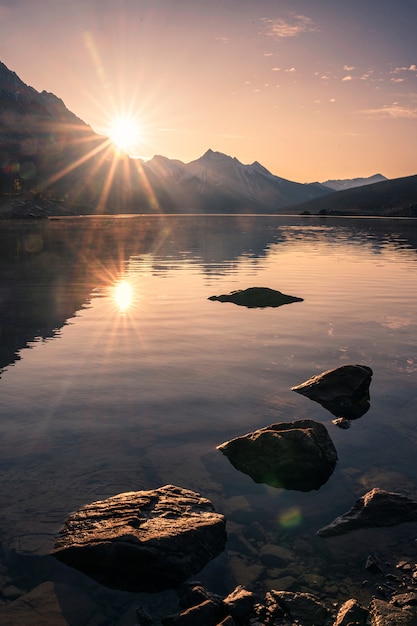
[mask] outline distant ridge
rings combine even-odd
[[[295,212],[299,214],[346,215],[380,216],[391,217],[417,217],[417,175],[384,181],[332,193],[325,197],[306,202],[291,208],[291,213]]]
[[[321,184],[333,190],[338,191],[342,191],[350,188],[357,187],[365,186],[371,184],[388,180],[386,177],[380,174],[375,174],[375,175],[365,178],[344,179],[334,180],[329,180],[322,183]]]

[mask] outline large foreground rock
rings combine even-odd
[[[219,450],[224,453],[236,469],[248,475],[257,483],[264,483],[274,487],[279,487],[301,491],[308,491],[319,488],[328,480],[334,469],[337,459],[337,452],[324,425],[312,420],[300,420],[294,422],[274,424],[228,441],[218,446]]]
[[[400,523],[417,521],[417,501],[400,494],[392,492],[388,492],[378,488],[374,488],[356,501],[355,505],[346,513],[338,517],[330,524],[319,530],[317,534],[324,537],[339,535],[354,530],[363,528],[392,526]]]
[[[211,502],[195,492],[170,485],[153,490],[122,493],[107,499],[89,504],[69,516],[60,532],[53,553],[59,559],[105,585],[122,590],[154,592],[176,587],[190,576],[201,570],[207,563],[224,549],[226,538],[225,518],[216,512]]]
[[[230,293],[217,296],[212,296],[207,299],[223,302],[231,302],[237,305],[252,308],[277,307],[290,303],[303,301],[303,299],[301,298],[284,294],[279,291],[273,289],[262,287],[253,287],[247,289],[234,291]]]
[[[362,416],[369,410],[370,404],[369,388],[373,372],[370,367],[363,365],[346,365],[335,369],[329,370],[311,378],[299,385],[290,389],[317,402],[337,417],[343,417],[349,419],[356,419]]]

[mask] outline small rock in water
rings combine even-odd
[[[207,299],[211,300],[225,302],[231,302],[237,305],[253,308],[278,307],[290,303],[303,301],[303,299],[301,298],[284,294],[279,291],[273,289],[262,287],[254,287],[246,289],[234,291],[230,293],[217,296],[212,296]]]
[[[369,388],[373,372],[370,367],[363,365],[346,365],[335,369],[329,370],[311,378],[299,385],[290,389],[317,402],[337,417],[342,417],[350,420],[359,418],[369,410],[370,404]]]
[[[354,530],[364,528],[393,526],[400,523],[417,521],[417,501],[409,498],[401,494],[385,491],[381,489],[374,488],[356,501],[355,505],[346,513],[336,518],[333,522],[319,530],[317,534],[321,536],[336,536]]]
[[[312,420],[298,420],[300,421],[277,423],[233,439],[218,446],[219,450],[225,454],[235,468],[248,475],[257,483],[264,483],[274,487],[303,491],[318,489],[328,480],[334,469],[337,459],[337,453],[333,443],[324,425]]]
[[[351,425],[351,420],[348,419],[343,417],[341,417],[333,420],[332,419],[332,423],[342,429],[349,429]]]

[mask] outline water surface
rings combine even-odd
[[[366,600],[373,594],[372,580],[364,585],[364,562],[371,549],[387,558],[413,558],[417,524],[357,533],[329,540],[317,537],[315,531],[352,506],[367,490],[377,486],[416,496],[417,325],[417,224],[412,220],[205,216],[170,216],[165,218],[147,217],[66,219],[0,223],[0,457],[2,514],[0,524],[5,580],[0,611],[9,611],[13,599],[43,585],[63,623],[88,624],[92,612],[101,616],[97,623],[117,624],[120,616],[130,615],[143,596],[113,592],[92,583],[84,576],[46,558],[68,513],[91,501],[125,491],[148,489],[171,483],[203,493],[228,517],[228,549],[197,576],[221,594],[242,583],[258,592],[274,586],[316,592],[330,602],[353,596]],[[267,487],[238,472],[215,447],[228,439],[272,423],[308,418],[324,423],[338,451],[338,463],[332,476],[320,490],[304,493]],[[289,390],[313,375],[351,362],[372,367],[371,409],[348,430],[337,429],[325,408]],[[300,302],[271,309],[253,309],[207,300],[210,296],[254,286],[266,286],[304,299]],[[259,557],[261,547],[273,544],[290,549],[292,559],[278,567]],[[21,623],[30,623],[27,605],[22,600],[17,613]],[[88,608],[79,598],[89,597]]]

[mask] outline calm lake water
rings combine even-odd
[[[132,594],[108,590],[47,556],[67,515],[84,504],[125,491],[149,489],[170,483],[202,493],[227,517],[228,549],[195,577],[221,594],[241,583],[256,591],[285,588],[316,593],[331,605],[355,596],[366,602],[376,590],[364,565],[370,551],[386,559],[415,559],[417,524],[353,533],[329,540],[316,536],[316,531],[350,508],[356,499],[375,486],[417,497],[417,221],[406,220],[283,217],[171,216],[167,217],[86,218],[0,223],[0,497],[1,507],[0,624],[136,624],[134,609],[142,603],[165,614],[175,594]],[[312,492],[287,491],[256,483],[235,469],[215,447],[229,439],[267,425],[309,418],[325,424],[339,454],[336,469],[326,484]],[[373,369],[370,410],[346,431],[335,427],[331,413],[289,389],[320,372],[346,364],[365,364]],[[304,301],[270,309],[254,309],[208,300],[210,296],[254,286],[269,287],[300,298]],[[264,554],[272,544],[286,548],[290,557],[277,568]]]

